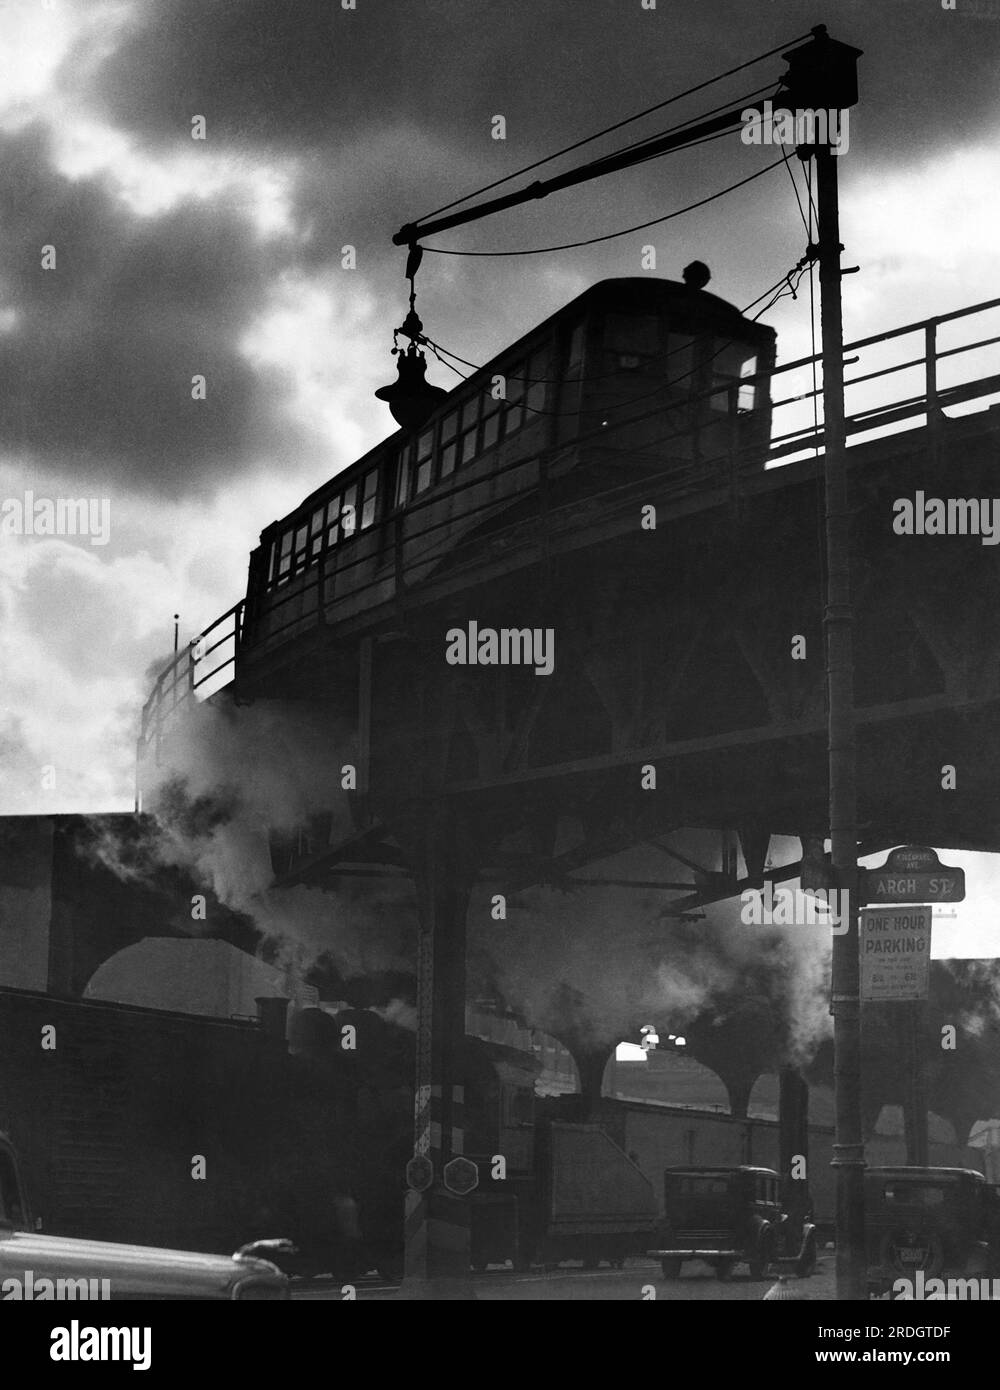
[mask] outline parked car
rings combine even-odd
[[[806,1221],[792,1251],[788,1249],[791,1232],[780,1198],[780,1177],[774,1170],[750,1166],[731,1167],[669,1167],[664,1172],[664,1218],[659,1247],[649,1253],[660,1259],[664,1278],[677,1278],[685,1261],[699,1259],[712,1263],[719,1279],[727,1279],[738,1262],[747,1262],[753,1278],[762,1278],[777,1259],[790,1257],[798,1274],[804,1278],[814,1271],[817,1255],[816,1227]]]
[[[901,1277],[913,1277],[921,1270],[926,1278],[941,1276],[1000,1276],[1000,1196],[979,1171],[960,1168],[897,1166],[869,1168],[865,1175],[866,1232],[869,1294],[882,1295]]]
[[[288,1300],[288,1278],[265,1256],[271,1249],[279,1253],[290,1244],[282,1240],[255,1242],[228,1256],[89,1240],[41,1233],[39,1221],[33,1223],[14,1148],[6,1137],[0,1134],[0,1300],[51,1298],[91,1298],[115,1300]]]

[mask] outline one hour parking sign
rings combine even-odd
[[[923,905],[883,909],[869,908],[862,910],[859,938],[861,973],[861,996],[864,1001],[909,1000],[927,999],[928,993],[932,907]]]

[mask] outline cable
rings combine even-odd
[[[738,73],[794,45],[808,40],[812,35],[806,34],[770,50],[717,76],[700,83],[680,93],[569,145],[489,184],[469,194],[455,200],[414,221],[414,225],[427,221],[461,204],[489,192],[507,182],[620,129],[672,104]]]
[[[812,393],[815,437],[818,441],[819,430],[818,400],[819,402],[816,356],[816,328],[814,266],[810,263],[810,321],[812,368]],[[812,168],[811,161],[805,172],[810,213],[808,226],[809,244],[813,245],[813,213],[815,209],[812,192]],[[815,447],[815,454],[818,458],[818,442]]]
[[[580,248],[601,243],[663,223],[708,204],[742,187],[778,167],[784,161],[780,158],[755,173],[715,193],[664,216],[612,233],[571,243],[545,247],[506,251],[468,251],[424,246],[423,250],[430,253],[468,257],[494,257],[535,255]]]
[[[790,177],[797,205],[807,236],[807,242],[811,243],[811,236],[809,223],[806,218],[803,208],[797,185],[789,159],[783,148],[782,151],[784,161]]]
[[[701,124],[706,119],[736,105],[745,106],[763,94],[776,95],[779,86],[769,83],[742,96],[723,103],[704,112],[700,116],[683,120],[676,125],[654,133],[579,167],[580,170],[598,170],[610,160],[614,160],[627,153],[640,150],[645,146],[658,142],[668,135],[682,134],[687,127]],[[637,160],[636,165],[663,154],[680,152],[732,133],[734,128],[729,128],[681,145],[670,151],[657,151],[648,155],[647,159]]]

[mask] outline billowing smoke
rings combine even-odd
[[[224,906],[251,919],[269,959],[304,973],[321,957],[333,962],[342,979],[385,971],[412,972],[414,916],[410,883],[383,878],[339,879],[335,892],[302,885],[276,888],[272,841],[310,858],[351,837],[353,826],[347,792],[342,789],[342,768],[355,761],[350,733],[321,707],[260,702],[245,707],[206,704],[163,739],[160,764],[143,769],[143,807],[149,830],[137,843],[125,844],[110,831],[99,841],[98,857],[122,877],[137,879],[165,866],[181,869]],[[191,934],[212,934],[211,913],[190,923]]]
[[[830,934],[820,926],[753,927],[741,921],[739,898],[710,905],[696,918],[671,911],[670,894],[611,887],[577,887],[567,891],[545,887],[518,894],[509,905],[506,921],[492,921],[487,902],[473,905],[478,970],[493,980],[506,1002],[530,1024],[561,1038],[575,1055],[609,1049],[624,1037],[637,1041],[640,1026],[652,1022],[661,1033],[689,1031],[698,1023],[699,1048],[721,1066],[728,1054],[742,1064],[751,1051],[758,1071],[807,1060],[830,1031],[829,1004]]]
[[[510,897],[506,921],[495,921],[488,905],[493,886],[474,895],[469,918],[470,992],[493,989],[530,1024],[561,1038],[576,1054],[605,1052],[649,1022],[663,1032],[695,1031],[702,1054],[752,1053],[759,1071],[807,1059],[828,1031],[829,937],[820,927],[766,928],[744,925],[737,898],[709,906],[696,920],[670,910],[671,894],[577,884],[565,890],[541,886]],[[318,961],[330,964],[341,981],[391,972],[413,976],[416,908],[408,879],[337,877],[334,890],[301,885],[276,889],[272,848],[284,838],[309,859],[350,838],[354,823],[341,768],[356,761],[352,731],[320,705],[261,702],[245,707],[205,705],[163,744],[161,765],[144,775],[144,807],[154,827],[142,857],[105,842],[102,857],[125,876],[141,874],[152,863],[177,867],[208,887],[221,904],[251,919],[273,959],[307,973]],[[412,1004],[403,989],[370,1001],[394,1020],[412,1027]],[[192,921],[191,930],[211,933],[211,922]]]

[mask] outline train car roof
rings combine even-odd
[[[745,318],[738,308],[722,298],[703,289],[694,289],[684,283],[651,276],[610,277],[597,282],[528,330],[517,339],[499,349],[490,359],[451,389],[429,418],[428,425],[478,382],[489,377],[495,363],[526,348],[534,338],[555,326],[561,320],[587,310],[612,308],[635,311],[647,306],[663,310],[672,305],[683,311],[693,311],[705,321],[706,327],[719,326],[746,340],[773,343],[777,333],[770,326]],[[280,520],[284,521],[309,508],[337,477],[348,481],[355,469],[362,473],[383,450],[401,447],[413,434],[398,428],[315,489]]]

